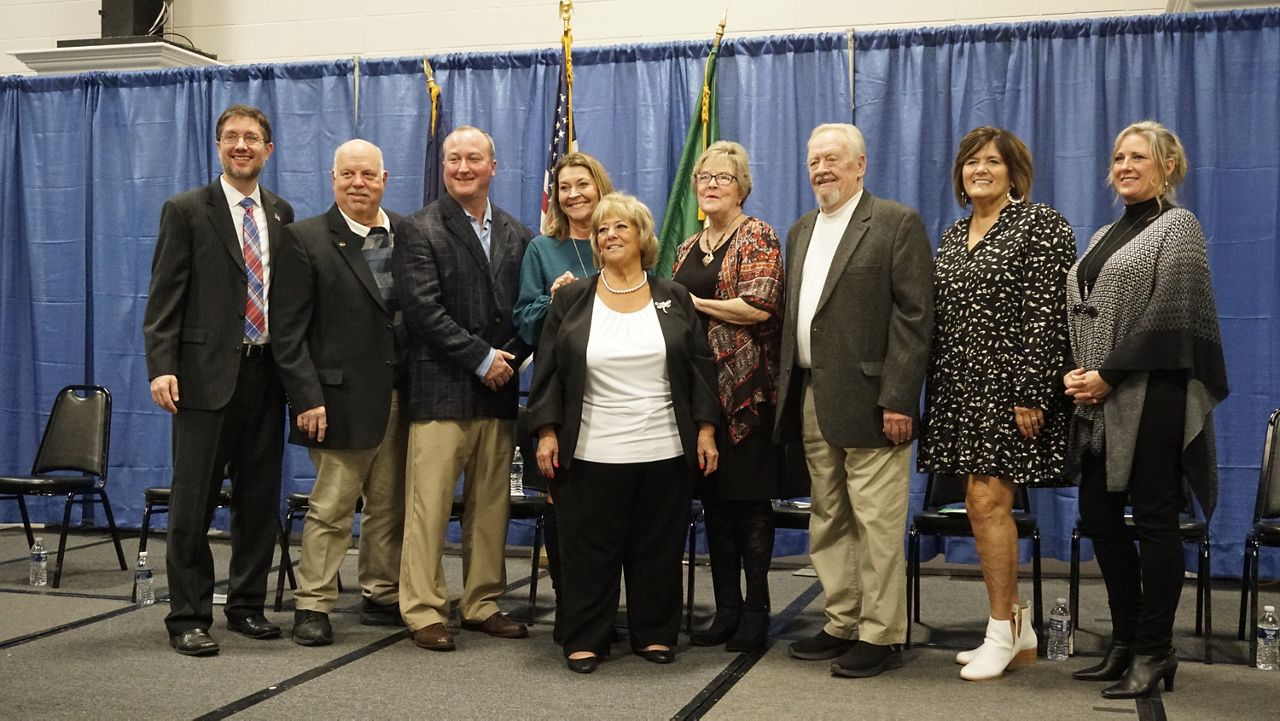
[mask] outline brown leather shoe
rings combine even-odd
[[[412,637],[415,644],[421,648],[436,651],[453,651],[455,647],[454,639],[443,623],[436,623],[412,632]]]
[[[526,626],[520,623],[513,621],[500,611],[493,614],[482,622],[463,620],[461,624],[462,628],[474,631],[480,631],[494,637],[515,639],[528,637],[528,630]]]

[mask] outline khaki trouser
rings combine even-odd
[[[848,449],[828,445],[819,429],[810,385],[804,384],[802,429],[806,460],[812,480],[812,500],[810,526],[810,557],[826,595],[827,634],[844,639],[859,639],[879,645],[903,643],[906,630],[905,575],[903,543],[908,503],[910,443],[886,448]]]
[[[402,614],[411,631],[448,621],[448,591],[442,562],[447,527],[459,475],[465,476],[463,492],[462,545],[464,586],[459,607],[462,620],[482,621],[500,610],[495,600],[505,591],[505,547],[510,507],[509,472],[515,446],[515,420],[483,419],[413,422],[409,431],[404,544],[400,567],[401,585],[399,602]]]
[[[329,613],[337,602],[339,569],[350,543],[356,499],[364,496],[360,536],[359,583],[364,595],[380,605],[398,602],[401,547],[404,525],[404,496],[407,428],[399,413],[399,394],[393,390],[386,433],[376,448],[339,450],[313,448],[308,451],[318,473],[312,489],[302,537],[301,558],[297,571],[296,609]]]

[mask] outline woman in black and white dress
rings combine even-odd
[[[1174,133],[1155,121],[1142,121],[1123,129],[1114,142],[1109,180],[1125,206],[1123,217],[1096,232],[1084,256],[1070,272],[1067,284],[1073,369],[1064,375],[1066,391],[1076,402],[1069,435],[1069,467],[1080,479],[1081,528],[1090,536],[1107,590],[1112,624],[1112,645],[1102,662],[1072,674],[1078,680],[1117,681],[1101,692],[1107,699],[1148,696],[1160,681],[1171,691],[1178,663],[1172,647],[1172,629],[1184,577],[1184,557],[1179,531],[1185,483],[1191,487],[1207,518],[1213,514],[1218,481],[1210,411],[1227,396],[1228,389],[1204,234],[1194,213],[1173,203],[1173,192],[1186,175],[1188,164],[1182,144]],[[1132,505],[1133,533],[1125,526],[1125,505]]]
[[[657,263],[658,247],[649,210],[632,196],[614,193],[601,198],[594,214],[593,261],[600,273],[560,288],[551,303],[542,334],[528,409],[529,426],[538,430],[537,465],[550,480],[558,508],[563,588],[556,622],[569,669],[589,674],[608,653],[617,609],[621,572],[626,572],[627,616],[633,651],[650,662],[671,663],[679,627],[682,589],[681,555],[693,484],[692,467],[709,476],[719,463],[714,432],[721,416],[707,336],[687,291],[677,283],[645,273]]]
[[[972,215],[960,219],[944,232],[935,261],[935,322],[918,459],[921,471],[966,479],[966,510],[974,533],[990,607],[984,642],[979,648],[956,655],[964,680],[996,679],[1012,664],[1034,661],[1038,640],[1017,595],[1018,538],[1011,513],[1016,486],[1062,484],[1068,403],[1063,402],[1059,377],[1067,352],[1065,278],[1075,255],[1075,237],[1067,221],[1052,207],[1028,202],[1034,173],[1030,151],[1015,134],[985,125],[963,137],[953,167],[953,188],[962,207],[972,204]]]

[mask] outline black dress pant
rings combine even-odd
[[[1150,373],[1127,492],[1107,492],[1105,459],[1088,452],[1082,460],[1082,478],[1079,495],[1082,530],[1090,536],[1108,593],[1114,641],[1133,643],[1138,654],[1156,655],[1168,652],[1172,645],[1172,629],[1181,592],[1185,568],[1184,550],[1179,533],[1180,514],[1185,505],[1182,465],[1182,441],[1185,404],[1185,376],[1182,372],[1161,371]],[[1125,504],[1131,504],[1137,540],[1124,523]]]
[[[233,470],[230,580],[225,614],[238,619],[264,612],[267,577],[273,559],[279,519],[282,455],[284,438],[283,393],[269,350],[264,356],[241,359],[236,388],[228,405],[218,410],[181,409],[173,418],[173,477],[166,547],[166,559],[171,609],[164,622],[170,634],[211,627],[214,566],[207,535],[228,462]]]
[[[556,623],[565,655],[585,650],[603,657],[609,654],[613,623],[617,614],[621,574],[625,571],[627,614],[630,642],[637,650],[656,643],[674,647],[678,637],[681,609],[683,541],[689,518],[692,480],[687,460],[683,456],[665,460],[630,464],[595,463],[576,459],[552,481],[558,516],[561,563],[561,591]]]

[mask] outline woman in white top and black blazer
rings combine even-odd
[[[608,653],[622,571],[627,573],[627,605],[631,644],[636,653],[655,663],[671,663],[680,620],[681,554],[693,482],[691,467],[709,475],[718,464],[713,432],[721,414],[714,388],[714,371],[704,329],[685,288],[670,281],[645,274],[658,260],[651,213],[634,197],[616,193],[601,198],[594,215],[593,262],[602,272],[559,289],[551,305],[540,342],[528,412],[530,426],[539,430],[538,465],[551,482],[559,513],[563,592],[556,623],[570,670],[589,674]]]

